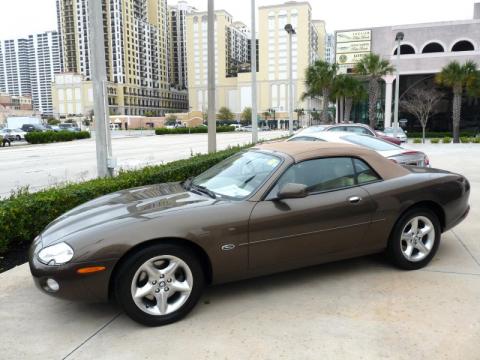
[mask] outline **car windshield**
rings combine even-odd
[[[257,151],[249,151],[237,154],[221,162],[200,175],[193,180],[191,186],[193,190],[197,187],[206,189],[218,196],[239,200],[247,198],[257,190],[269,176],[282,162],[279,157],[269,154]]]
[[[394,133],[394,129],[392,128],[385,128],[384,131],[384,133],[388,134],[392,134]],[[396,133],[399,134],[405,134],[402,128],[397,128]]]
[[[384,151],[397,150],[402,149],[398,146],[393,144],[377,138],[365,135],[347,135],[342,137],[342,139],[354,144],[358,145],[377,151]]]

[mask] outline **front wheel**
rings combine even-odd
[[[180,320],[194,307],[201,295],[205,283],[203,269],[195,254],[186,248],[171,244],[158,244],[141,250],[130,257],[121,267],[115,279],[115,293],[117,300],[126,313],[135,321],[148,326],[156,326],[165,325]]]
[[[403,269],[410,270],[414,270],[422,268],[428,264],[436,253],[440,242],[441,232],[440,222],[437,215],[429,209],[423,208],[415,208],[408,211],[397,221],[390,238],[387,251],[390,258],[395,265]]]

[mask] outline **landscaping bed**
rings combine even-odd
[[[4,271],[13,266],[23,263],[26,259],[26,250],[35,237],[52,221],[67,211],[94,198],[123,189],[159,183],[182,181],[192,176],[196,176],[217,163],[248,146],[232,148],[212,154],[197,155],[188,159],[175,161],[164,165],[149,166],[138,170],[121,171],[118,175],[112,178],[93,179],[88,181],[55,187],[32,193],[25,189],[20,190],[9,197],[0,201],[0,272]]]
[[[25,135],[25,139],[28,143],[33,144],[38,144],[58,142],[64,142],[76,140],[81,139],[85,139],[90,138],[90,133],[86,131],[72,132],[74,131],[57,131],[59,132],[51,131],[44,132],[30,132]]]
[[[158,135],[180,134],[203,133],[207,133],[208,131],[208,127],[204,126],[199,126],[201,127],[194,127],[190,128],[186,127],[172,128],[173,129],[165,128],[159,128],[155,130],[155,134]],[[216,129],[217,133],[228,132],[232,132],[236,129],[232,126],[218,126]]]
[[[432,132],[428,131],[424,134],[426,138],[438,138],[451,137],[453,136],[451,131],[449,132]],[[476,136],[476,132],[474,131],[461,131],[460,133],[460,137],[467,137],[472,138]],[[422,138],[422,132],[415,132],[411,131],[413,132],[407,132],[407,137],[410,138]]]

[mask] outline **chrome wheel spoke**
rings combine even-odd
[[[415,246],[420,253],[427,255],[430,251],[421,240],[417,242]]]
[[[189,292],[191,291],[191,287],[188,283],[187,281],[181,282],[177,280],[174,280],[169,286],[172,291],[183,292]]]
[[[152,295],[153,289],[153,285],[147,282],[143,287],[137,288],[135,294],[134,293],[134,298],[143,298],[147,296],[148,295]]]
[[[410,223],[411,225],[411,230],[409,230],[415,234],[416,232],[417,234],[418,228],[418,218],[414,218]]]
[[[426,224],[423,228],[419,229],[419,233],[423,236],[427,235],[428,234],[432,231],[432,227],[427,225]]]
[[[168,293],[164,291],[159,291],[161,292],[155,293],[155,298],[157,303],[156,306],[160,314],[163,315],[167,313],[168,303]]]
[[[410,243],[406,246],[408,247],[404,250],[404,254],[406,255],[407,259],[410,259],[414,248]]]
[[[160,272],[154,265],[153,262],[149,262],[145,264],[140,268],[143,270],[148,274],[149,278],[153,278],[155,279],[159,276]]]
[[[166,268],[161,270],[161,273],[167,275],[173,276],[179,267],[179,263],[177,261],[171,260]]]

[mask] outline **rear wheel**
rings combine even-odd
[[[203,270],[199,261],[193,252],[187,248],[171,244],[158,244],[141,250],[134,254],[123,263],[115,279],[115,292],[117,300],[128,315],[134,320],[142,324],[150,326],[158,326],[168,324],[179,320],[183,317],[195,306],[201,295],[205,283]]]
[[[432,211],[426,208],[415,208],[408,211],[400,218],[395,226],[388,244],[388,253],[390,258],[395,265],[403,269],[410,270],[420,269],[428,264],[436,253],[440,242],[441,232],[440,222],[436,214]]]

